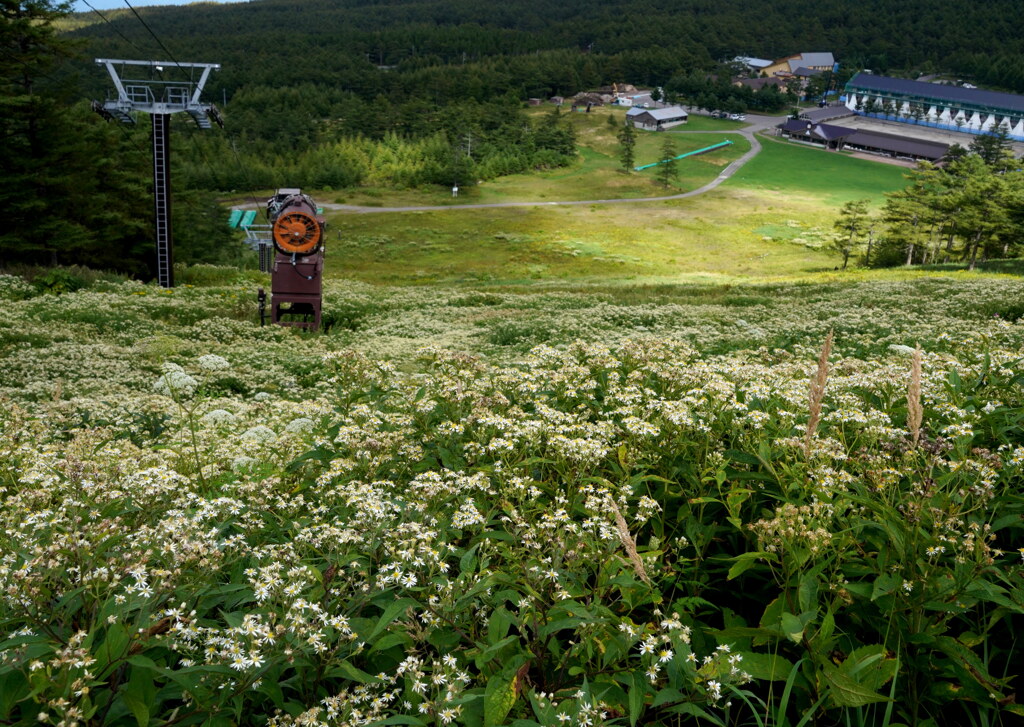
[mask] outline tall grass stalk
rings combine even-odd
[[[804,453],[806,458],[810,457],[811,443],[821,418],[822,405],[829,372],[828,360],[833,344],[834,331],[830,329],[820,353],[816,370],[810,381],[809,388],[809,416],[804,443]]]
[[[622,514],[618,505],[613,498],[609,497],[608,501],[613,512],[619,537],[622,544],[637,576],[648,585],[651,585],[651,581],[647,573],[644,565],[637,551],[634,539]]]
[[[907,424],[914,448],[919,442],[923,413],[921,399],[921,348],[918,344],[913,354],[911,363],[910,380],[907,393]]]

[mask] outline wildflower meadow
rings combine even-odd
[[[630,725],[1014,725],[1024,714],[1018,698],[1024,613],[1024,287],[1018,278],[956,275],[814,284],[495,288],[379,287],[334,279],[326,285],[325,333],[314,335],[257,324],[254,277],[202,267],[179,277],[193,282],[172,291],[112,279],[60,294],[0,276],[0,723],[73,726],[270,725]]]

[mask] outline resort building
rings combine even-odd
[[[800,142],[822,146],[826,149],[838,151],[842,150],[855,151],[909,161],[920,161],[939,162],[948,152],[948,145],[939,143],[913,139],[885,133],[849,128],[837,125],[818,123],[802,119],[796,120],[790,119],[777,126],[781,135]]]
[[[627,123],[631,123],[637,128],[654,131],[661,131],[688,122],[688,113],[679,106],[665,108],[655,109],[646,109],[638,107],[631,108],[626,115]]]
[[[824,72],[833,70],[835,63],[834,55],[830,52],[810,52],[792,55],[775,61],[769,65],[761,68],[760,73],[767,77],[780,76],[804,76],[819,72]]]
[[[860,72],[846,84],[846,106],[856,114],[905,123],[976,134],[992,133],[1000,127],[1005,128],[1011,138],[1024,142],[1024,96],[978,89],[900,79]]]

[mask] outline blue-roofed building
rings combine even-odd
[[[1024,142],[1024,96],[978,89],[922,82],[876,75],[862,72],[853,77],[846,85],[846,106],[857,114],[917,125],[976,134],[992,133],[1002,126],[1012,139]]]

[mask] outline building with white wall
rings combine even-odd
[[[976,134],[993,133],[1002,126],[1013,140],[1024,141],[1024,96],[1014,94],[886,77],[862,72],[853,77],[846,85],[846,106],[857,114],[906,123]]]

